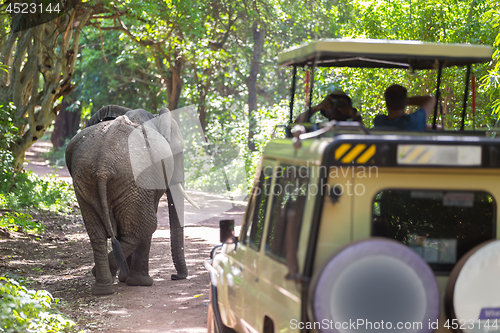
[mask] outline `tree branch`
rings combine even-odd
[[[97,28],[103,30],[109,30],[120,31],[124,33],[132,40],[140,45],[144,47],[156,45],[157,43],[153,41],[149,40],[144,41],[133,35],[126,27],[121,20],[117,19],[121,26],[109,27],[100,27],[100,24],[96,23],[91,23],[91,25],[95,28]]]

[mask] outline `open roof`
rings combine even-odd
[[[460,66],[476,63],[482,63],[491,61],[493,52],[491,46],[464,44],[449,44],[414,41],[384,40],[370,39],[324,39],[288,49],[278,54],[278,63],[281,67],[294,65],[301,66],[311,65],[317,58],[317,66],[326,67],[349,67],[382,68],[427,69],[437,69],[439,60],[443,67]]]

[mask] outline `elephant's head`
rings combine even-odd
[[[87,122],[87,127],[98,124],[99,123],[103,121],[113,120],[114,119],[125,114],[132,109],[116,105],[109,105],[103,107],[96,112]]]

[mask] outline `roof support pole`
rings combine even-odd
[[[294,101],[296,86],[296,81],[297,67],[295,64],[293,67],[292,78],[291,95],[289,109],[289,122],[290,124],[293,123],[293,115]]]
[[[468,97],[468,92],[470,76],[471,68],[471,64],[468,64],[467,67],[466,77],[465,84],[464,95],[462,111],[461,127],[461,131],[464,131],[465,118],[466,114],[467,101]]]
[[[312,115],[311,113],[312,103],[312,98],[314,86],[315,78],[315,73],[316,65],[320,55],[321,54],[317,53],[311,68],[310,81],[309,98],[309,102],[308,113],[307,122],[309,122]]]
[[[440,102],[440,94],[441,96],[440,87],[442,71],[442,63],[443,62],[439,61],[438,65],[437,84],[435,96],[436,98],[436,103],[434,107],[434,116],[432,128],[434,130],[436,130],[437,126],[436,127],[437,120],[437,116],[438,106]]]

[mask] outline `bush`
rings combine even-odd
[[[61,181],[56,180],[55,175],[51,175],[49,179],[35,175],[32,171],[15,174],[15,180],[11,189],[10,186],[14,174],[10,172],[2,175],[0,178],[0,207],[11,209],[16,211],[26,208],[33,209],[33,208],[44,211],[67,213],[71,212],[71,203],[76,201],[71,185]]]
[[[42,290],[37,291],[28,289],[12,279],[8,279],[4,277],[0,277],[0,332],[10,333],[25,332],[63,332],[76,324],[72,321],[65,318],[55,310],[52,306],[58,304],[58,299],[54,299],[49,292]]]

